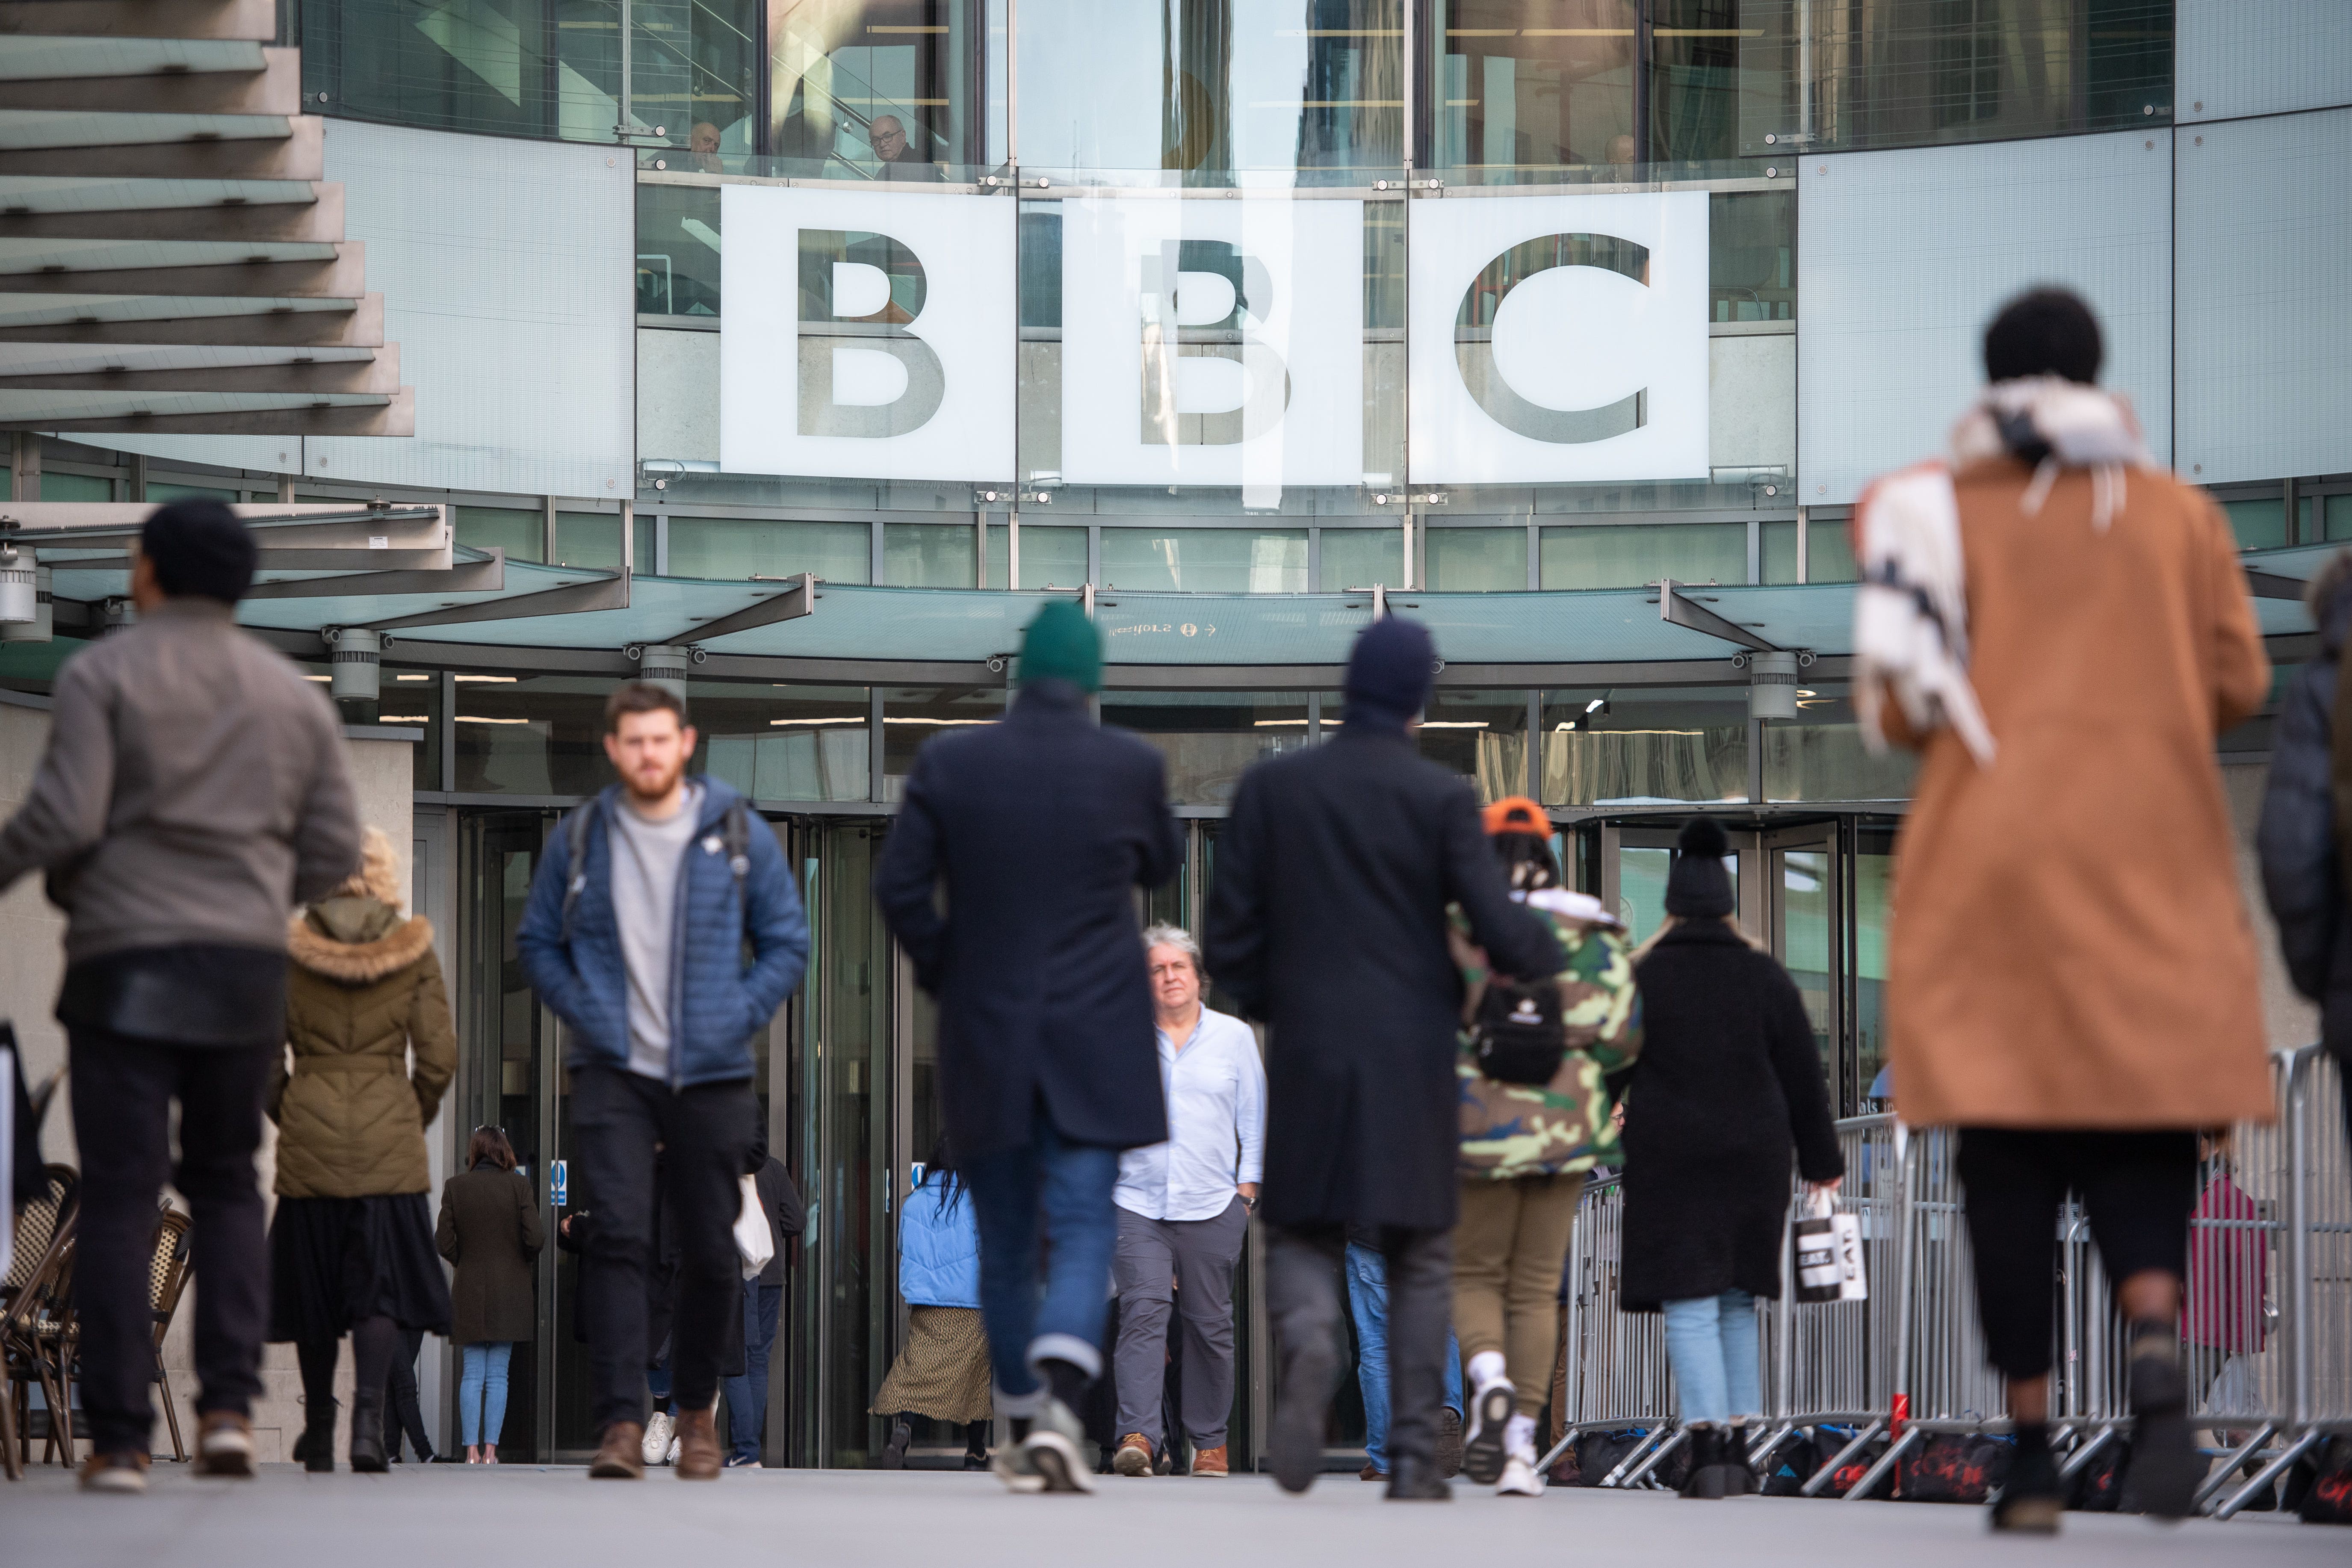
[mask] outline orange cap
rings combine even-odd
[[[1524,833],[1548,838],[1553,834],[1553,827],[1544,809],[1536,802],[1525,796],[1516,795],[1499,799],[1485,807],[1482,814],[1485,831],[1490,836],[1510,833]]]

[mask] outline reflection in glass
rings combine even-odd
[[[421,729],[423,737],[412,746],[412,788],[421,792],[438,792],[444,787],[441,777],[442,682],[438,672],[386,668],[382,670],[381,693],[373,722],[385,725]]]
[[[785,577],[807,572],[831,582],[865,584],[871,578],[871,528],[866,523],[806,522],[673,516],[669,522],[669,576],[743,582],[755,576]]]
[[[1887,970],[1887,942],[1894,875],[1895,828],[1890,824],[1858,823],[1853,873],[1854,906],[1854,1026],[1856,1073],[1864,1113],[1891,1110],[1892,1087],[1885,1078],[1886,1046],[1884,1026],[1884,991]]]
[[[1539,582],[1544,590],[1643,586],[1669,576],[1678,582],[1702,584],[1744,584],[1747,579],[1746,524],[1641,524],[1619,526],[1544,528],[1538,541]]]
[[[620,122],[620,6],[615,0],[464,0],[444,5],[418,0],[297,0],[305,101],[320,101],[338,116],[467,132],[610,143]]]
[[[1307,539],[1305,530],[1263,531],[1232,529],[1106,528],[1101,531],[1100,575],[1106,586],[1139,590],[1236,593],[1302,593],[1307,590]]]
[[[1804,581],[1816,584],[1853,583],[1858,574],[1847,522],[1842,520],[1809,520],[1807,538],[1808,554]],[[1774,520],[1761,523],[1761,554],[1762,581],[1769,585],[1797,584],[1797,522],[1793,520]]]
[[[509,561],[542,562],[546,554],[545,515],[537,510],[506,509],[459,505],[454,509],[454,540],[457,544],[474,549],[501,548]]]
[[[1528,587],[1528,533],[1524,527],[1507,528],[1432,528],[1427,531],[1424,550],[1425,587],[1439,591],[1524,591]]]
[[[806,166],[803,172],[825,178],[929,183],[943,179],[941,165],[967,165],[982,160],[978,119],[981,58],[973,0],[767,0],[771,113],[769,153]]]
[[[1003,685],[884,689],[885,754],[882,800],[898,800],[920,747],[935,736],[958,729],[994,722],[1002,718],[1011,694]]]
[[[1087,581],[1087,530],[1082,527],[1061,527],[1024,522],[1020,525],[1020,582],[1009,584],[1010,529],[992,522],[987,534],[988,583],[991,587],[1013,586],[1024,590],[1078,587]]]
[[[970,524],[918,524],[887,523],[884,529],[884,583],[890,586],[971,588],[976,584],[978,568],[973,529]]]
[[[1433,0],[1429,8],[1436,79],[1429,92],[1434,167],[1485,171],[1586,164],[1634,165],[1642,157],[1635,134],[1634,63],[1638,20],[1636,0]]]
[[[1475,782],[1481,802],[1527,793],[1526,744],[1528,693],[1524,689],[1483,690],[1440,687],[1432,694],[1418,737],[1422,755]]]
[[[701,737],[695,769],[720,778],[755,800],[778,802],[867,799],[870,761],[868,698],[865,687],[835,688],[695,681],[688,684],[690,710]]]
[[[1779,864],[1780,930],[1777,936],[1782,963],[1799,990],[1832,1096],[1836,1094],[1834,966],[1835,919],[1834,890],[1831,884],[1832,857],[1825,850],[1775,851]]]
[[[639,128],[657,129],[669,144],[689,150],[685,166],[707,173],[720,172],[722,156],[738,158],[755,153],[758,7],[754,0],[631,0],[626,11],[631,31],[631,109]]]
[[[622,566],[622,520],[617,514],[559,511],[556,515],[552,564],[615,572]]]
[[[673,184],[641,176],[635,191],[635,310],[640,314],[712,319],[720,311],[720,202],[719,190],[709,184]]]
[[[1627,805],[1747,799],[1748,733],[1746,695],[1740,688],[1645,689],[1633,696],[1598,689],[1550,691],[1544,695],[1541,799],[1546,805]]]
[[[1021,145],[1024,164],[1072,171],[1171,172],[1187,184],[1223,184],[1245,174],[1401,167],[1402,155],[1402,0],[1160,0],[1159,5],[1099,4],[1097,0],[1024,0],[1018,12]]]
[[[1774,802],[1898,800],[1909,798],[1917,770],[1915,754],[1894,747],[1874,756],[1864,744],[1852,708],[1849,685],[1823,683],[1799,687],[1799,718],[1793,721],[1771,721],[1762,726],[1764,798]]]
[[[455,746],[457,791],[544,797],[586,795],[611,782],[612,774],[602,748],[604,702],[614,682],[606,679],[572,676],[509,677],[460,674],[456,677]]]
[[[1393,525],[1354,528],[1325,528],[1320,531],[1318,592],[1403,585],[1403,539],[1402,527]]]
[[[1307,743],[1307,715],[1304,694],[1107,691],[1102,698],[1102,721],[1134,731],[1163,754],[1169,799],[1173,805],[1229,805],[1246,767],[1265,755],[1300,749]]]

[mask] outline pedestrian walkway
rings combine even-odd
[[[2165,1527],[2130,1516],[2070,1515],[2057,1542],[1990,1540],[1980,1508],[1756,1499],[1702,1505],[1664,1495],[1554,1489],[1539,1500],[1502,1500],[1458,1484],[1454,1504],[1383,1504],[1377,1487],[1328,1477],[1305,1497],[1285,1497],[1268,1479],[1105,1480],[1095,1498],[1014,1497],[987,1475],[730,1470],[714,1484],[681,1484],[661,1471],[642,1484],[586,1482],[580,1468],[405,1467],[387,1476],[308,1476],[293,1466],[268,1466],[255,1483],[205,1482],[166,1463],[142,1500],[79,1495],[61,1470],[40,1467],[0,1502],[8,1560],[25,1563],[154,1563],[184,1568],[407,1568],[435,1563],[607,1564],[642,1560],[789,1563],[795,1568],[866,1568],[878,1561],[972,1568],[1176,1564],[1241,1568],[1341,1563],[1352,1568],[1434,1568],[1457,1562],[1775,1565],[1902,1563],[1905,1568],[1965,1568],[2016,1561],[2044,1568],[2206,1568],[2218,1560],[2247,1568],[2343,1563],[2344,1532],[2259,1517]]]

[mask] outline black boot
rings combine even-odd
[[[383,1443],[383,1398],[382,1388],[355,1390],[351,1423],[349,1457],[352,1469],[356,1473],[387,1473],[389,1467]]]
[[[1726,1497],[1757,1496],[1761,1494],[1761,1482],[1749,1459],[1749,1434],[1746,1423],[1734,1423],[1725,1433],[1722,1458]]]
[[[2175,1324],[2164,1319],[2132,1322],[2129,1331],[2128,1393],[2135,1419],[2131,1457],[2125,1481],[2120,1510],[2168,1519],[2183,1519],[2191,1512],[2194,1495],[2210,1466],[2197,1450],[2187,1410],[2188,1390]]]
[[[1727,1495],[1723,1463],[1724,1441],[1721,1430],[1711,1423],[1700,1423],[1691,1426],[1687,1447],[1689,1471],[1679,1494],[1685,1499],[1718,1500]]]
[[[331,1473],[335,1468],[333,1450],[336,1422],[337,1402],[327,1399],[305,1402],[306,1425],[300,1436],[297,1439],[295,1458],[302,1461],[307,1471],[313,1473]]]
[[[2063,1494],[2056,1461],[2049,1447],[2047,1424],[2019,1424],[2015,1430],[2015,1443],[2006,1479],[1990,1505],[1990,1528],[1996,1531],[2038,1534],[2056,1534],[2063,1507]]]

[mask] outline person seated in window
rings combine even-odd
[[[880,166],[877,177],[887,181],[936,182],[940,178],[938,169],[923,158],[910,142],[902,121],[893,114],[878,115],[868,127],[868,142]]]
[[[689,165],[698,172],[719,174],[725,173],[720,153],[721,132],[716,125],[708,121],[698,121],[692,126],[690,133]]]

